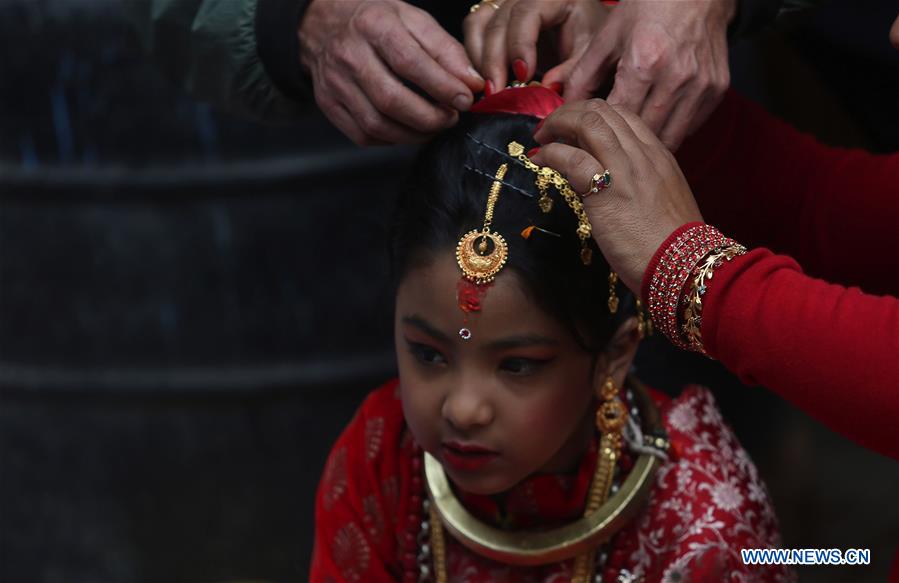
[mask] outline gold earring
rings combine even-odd
[[[622,444],[622,431],[627,418],[627,409],[618,397],[618,391],[611,376],[608,376],[601,390],[601,403],[596,414],[596,426],[601,434],[596,467],[588,496],[585,515],[592,514],[608,499],[613,481],[615,468],[620,455]],[[572,581],[588,583],[592,577],[592,566],[595,555],[595,550],[576,557],[573,568],[574,574]]]
[[[618,309],[619,301],[616,292],[616,285],[619,278],[617,273],[610,270],[608,278],[609,289],[608,298],[608,307],[610,314],[616,314]]]
[[[609,440],[615,449],[614,456],[616,458],[621,445],[621,433],[627,420],[627,410],[618,395],[618,389],[609,375],[601,390],[601,396],[602,400],[596,414],[596,426],[602,436],[602,442]]]

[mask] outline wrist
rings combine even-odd
[[[644,271],[640,287],[640,296],[645,304],[647,304],[649,295],[649,289],[652,278],[665,254],[666,250],[675,242],[677,238],[690,229],[705,224],[700,221],[692,221],[684,224],[672,231],[657,248]]]
[[[310,101],[313,97],[311,81],[297,65],[300,57],[300,47],[296,34],[309,3],[302,0],[255,0],[256,8],[253,26],[256,45],[256,54],[269,80],[285,97],[300,102]]]
[[[306,73],[311,73],[316,57],[323,51],[328,40],[339,36],[341,27],[349,21],[359,1],[343,0],[308,0],[304,13],[297,27],[296,32],[299,48],[299,59],[301,67]]]
[[[321,8],[322,0],[309,0],[301,19],[298,24],[296,31],[298,46],[298,54],[300,66],[306,74],[311,73],[312,65],[312,56],[321,50],[317,47],[318,43],[313,32],[320,23],[318,9]]]
[[[705,282],[711,279],[715,269],[736,256],[746,252],[744,248],[709,225],[694,222],[686,224],[674,231],[659,248],[647,268],[641,288],[643,298],[655,328],[661,331],[677,347],[704,353],[700,328],[701,324],[702,298],[705,292]]]

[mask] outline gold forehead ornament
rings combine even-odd
[[[508,169],[508,164],[504,163],[497,170],[488,198],[483,227],[470,231],[463,236],[457,244],[456,253],[457,262],[464,275],[465,279],[477,285],[482,285],[493,281],[508,259],[508,246],[504,238],[497,231],[491,231],[492,220],[496,203],[498,199],[503,179]]]

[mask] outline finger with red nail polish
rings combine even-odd
[[[524,60],[520,59],[516,59],[513,63],[513,70],[517,80],[523,83],[527,81],[528,77],[528,67]]]

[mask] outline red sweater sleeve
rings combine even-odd
[[[859,286],[869,293],[899,296],[899,197],[899,154],[875,155],[864,151],[829,147],[800,132],[731,90],[711,118],[681,149],[677,156],[707,222],[749,247],[763,246],[795,258],[807,274],[841,284]]]
[[[746,383],[763,385],[838,432],[875,451],[899,459],[899,298],[869,295],[856,288],[847,288],[806,276],[792,258],[774,254],[766,249],[756,249],[725,264],[716,271],[704,299],[702,332],[705,349]]]
[[[715,274],[704,300],[702,331],[705,349],[748,384],[762,384],[839,432],[876,451],[899,459],[899,188],[899,154],[875,155],[862,151],[828,147],[798,131],[731,91],[704,127],[686,143],[677,155],[707,221],[755,251],[723,265]],[[756,247],[769,247],[784,256]]]

